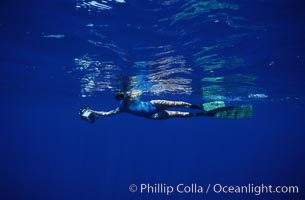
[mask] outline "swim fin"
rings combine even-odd
[[[253,110],[252,105],[244,105],[240,106],[227,106],[214,109],[206,112],[205,115],[208,116],[217,118],[230,119],[240,119],[251,118]]]
[[[207,102],[202,104],[202,110],[206,111],[207,112],[208,112],[215,109],[225,107],[225,103],[222,101],[214,101],[212,102]]]

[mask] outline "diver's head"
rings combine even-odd
[[[115,97],[115,99],[120,101],[124,99],[125,95],[123,92],[116,92]]]

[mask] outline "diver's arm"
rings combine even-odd
[[[102,116],[108,116],[117,114],[121,112],[121,110],[119,106],[118,108],[111,110],[107,112],[103,111],[99,111],[89,110],[92,112],[97,115]]]

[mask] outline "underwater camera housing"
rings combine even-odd
[[[89,122],[94,123],[98,118],[98,116],[91,111],[90,110],[86,104],[82,109],[79,110],[78,114],[82,120],[89,121]]]

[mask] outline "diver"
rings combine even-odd
[[[108,111],[97,111],[90,109],[87,105],[79,111],[78,115],[79,115],[81,119],[88,121],[92,123],[96,121],[99,117],[104,116],[108,116],[118,114],[124,112],[151,119],[155,119],[157,120],[173,118],[178,117],[188,117],[203,116],[219,118],[236,119],[250,118],[252,115],[252,105],[234,106],[225,106],[224,102],[220,101],[208,102],[201,105],[197,105],[182,101],[157,100],[143,101],[140,99],[139,94],[132,92],[117,92],[115,96],[116,100],[120,101],[120,106],[112,110]],[[199,110],[196,112],[180,111],[169,110],[173,108],[185,108],[195,110]]]

